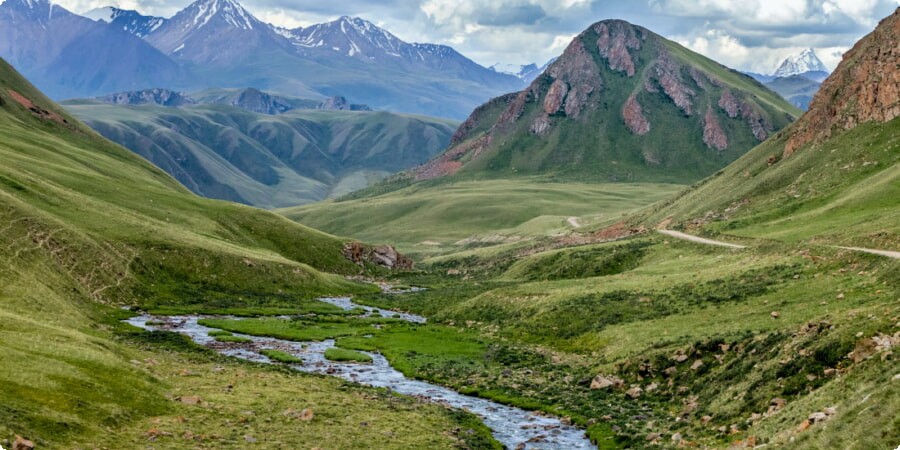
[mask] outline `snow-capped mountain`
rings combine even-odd
[[[179,12],[147,37],[147,41],[165,53],[179,59],[202,64],[218,61],[225,63],[250,56],[268,47],[280,47],[285,45],[284,38],[274,31],[273,27],[259,20],[238,3],[232,0],[198,0]]]
[[[553,58],[549,61],[540,67],[535,63],[524,65],[497,63],[488,68],[493,71],[514,76],[522,80],[526,83],[530,83],[541,74],[542,74],[547,67],[554,62],[558,58]]]
[[[121,30],[75,14],[46,0],[6,0],[0,7],[0,56],[12,64],[43,91],[54,98],[83,96],[151,86],[185,84],[189,82],[186,70],[143,40]]]
[[[816,55],[813,49],[809,48],[804,50],[800,53],[789,57],[783,61],[773,74],[774,77],[788,77],[794,75],[804,75],[810,73],[828,73],[828,69]]]
[[[386,56],[399,57],[407,44],[389,32],[376,26],[370,22],[362,19],[344,16],[335,21],[289,30],[284,35],[290,39],[293,44],[299,48],[320,48],[359,58],[376,58]]]
[[[139,37],[145,37],[158,29],[165,23],[167,19],[161,17],[145,16],[134,10],[127,10],[109,6],[108,7],[98,8],[83,14],[83,16],[97,21],[101,21]]]

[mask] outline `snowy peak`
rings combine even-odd
[[[541,67],[540,67],[533,63],[531,64],[521,65],[497,63],[489,67],[489,69],[495,72],[514,76],[528,83],[532,82],[535,79],[553,62],[557,59],[553,58]]]
[[[82,15],[93,20],[106,23],[116,28],[119,28],[138,37],[145,37],[160,28],[167,20],[163,18],[143,15],[136,11],[132,10],[126,10],[110,6],[96,9],[89,11]]]
[[[243,30],[251,30],[261,22],[251,14],[238,3],[232,0],[198,0],[177,14],[173,19],[180,18],[183,22],[184,28],[189,28],[200,29],[216,21],[220,21],[225,24],[232,27]]]
[[[0,6],[0,10],[4,10],[8,13],[23,16],[29,20],[33,20],[43,23],[50,20],[56,15],[68,13],[64,8],[58,6],[47,0],[7,0]]]
[[[794,75],[801,75],[810,72],[828,72],[828,70],[822,62],[816,55],[813,49],[809,48],[802,51],[800,54],[792,56],[784,60],[773,75],[776,77],[786,77]]]
[[[366,20],[347,16],[344,16],[334,21],[288,31],[279,30],[279,34],[288,37],[295,46],[305,48],[324,48],[353,57],[375,58],[383,55],[400,56],[403,47],[407,44],[389,32]]]

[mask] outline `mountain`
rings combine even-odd
[[[807,110],[813,97],[820,87],[821,83],[812,80],[802,75],[793,75],[786,77],[779,77],[765,83],[766,87],[776,92],[788,101],[793,105],[802,110]]]
[[[790,123],[799,114],[798,110],[751,78],[735,72],[642,28],[622,21],[605,21],[595,24],[573,40],[563,55],[524,91],[497,98],[477,109],[457,131],[449,149],[437,158],[405,175],[417,181],[454,175],[461,178],[496,178],[539,175],[553,178],[606,181],[634,181],[691,182],[715,172]]]
[[[122,106],[79,101],[66,104],[73,114],[106,137],[130,149],[165,170],[193,192],[203,196],[270,208],[305,204],[366,187],[392,173],[407,169],[428,160],[446,146],[456,124],[448,121],[383,112],[362,112],[343,110],[315,110],[297,100],[282,98],[254,90],[248,89],[219,95],[208,93],[197,96],[198,105],[184,104],[179,108],[160,106]],[[308,109],[292,109],[305,105]]]
[[[119,29],[74,14],[46,0],[8,0],[0,5],[0,55],[16,67],[45,92],[56,98],[81,96],[158,86],[186,86],[192,83],[186,70],[139,38]]]
[[[141,105],[148,104],[173,107],[178,107],[197,103],[196,101],[183,93],[172,91],[168,89],[161,89],[157,88],[138,91],[131,91],[112,94],[95,98],[98,102],[122,105]]]
[[[136,11],[122,9],[115,7],[104,7],[91,10],[83,14],[83,16],[94,20],[103,22],[141,38],[145,37],[160,28],[168,20],[164,18],[143,15]]]
[[[371,111],[371,108],[365,105],[356,104],[352,104],[347,101],[347,99],[341,96],[333,96],[318,104],[316,108],[321,110],[344,111]]]
[[[234,106],[252,112],[273,115],[284,113],[296,109],[316,109],[321,102],[319,100],[296,98],[263,91],[255,88],[245,88],[241,89],[209,89],[191,94],[198,104],[217,104]]]
[[[894,249],[900,248],[900,210],[896,207],[900,192],[900,127],[900,41],[900,13],[900,8],[844,55],[842,62],[822,85],[805,114],[791,126],[753,150],[719,174],[652,213],[648,222],[652,224],[671,216],[676,223],[703,225],[712,230],[728,230],[729,234],[772,237],[790,241],[811,239],[829,244]]]
[[[332,22],[289,30],[273,27],[260,21],[238,3],[231,0],[199,0],[184,9],[147,37],[148,42],[190,68],[200,76],[219,86],[250,86],[308,98],[344,95],[376,108],[445,117],[462,118],[487,97],[521,88],[521,81],[514,77],[494,72],[475,63],[448,46],[407,43],[369,22],[358,18],[343,17]]]
[[[789,57],[783,61],[773,74],[774,77],[789,77],[795,75],[804,76],[815,81],[820,82],[828,75],[828,70],[815,53],[813,49],[809,48],[796,55]]]
[[[539,67],[533,63],[525,65],[521,65],[497,63],[489,67],[489,69],[495,72],[514,76],[522,80],[526,83],[530,83],[542,73],[548,66],[554,62],[557,58],[553,58],[542,66]]]

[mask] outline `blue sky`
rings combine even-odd
[[[406,41],[448,44],[482,64],[543,62],[561,53],[570,40],[593,22],[611,18],[623,19],[641,25],[734,68],[770,73],[780,60],[807,47],[813,47],[830,69],[840,61],[840,55],[900,5],[900,0],[710,0],[350,0],[333,1],[313,0],[242,0],[242,4],[262,20],[282,26],[296,27],[331,20],[343,15],[358,16],[382,26]],[[96,7],[112,5],[156,15],[171,16],[192,0],[55,0],[74,12],[83,12]]]

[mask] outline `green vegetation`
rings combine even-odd
[[[216,342],[231,343],[249,343],[253,341],[248,338],[239,336],[227,335],[220,335],[215,337]]]
[[[335,202],[326,202],[279,211],[295,221],[342,236],[349,236],[369,242],[390,242],[403,251],[415,254],[433,254],[520,241],[549,234],[571,231],[573,225],[567,222],[569,216],[586,216],[579,219],[583,224],[604,223],[622,219],[623,214],[673,195],[681,186],[653,184],[614,184],[544,183],[528,179],[459,182],[432,186],[419,185],[373,198]]]
[[[103,135],[140,155],[164,170],[197,194],[266,208],[291,206],[313,202],[369,186],[390,174],[423,163],[446,147],[456,126],[455,121],[383,112],[367,112],[296,110],[275,116],[256,113],[228,105],[200,105],[177,108],[150,105],[126,106],[77,101],[65,106],[70,112]]]
[[[304,361],[298,357],[283,351],[271,349],[265,349],[260,351],[260,355],[261,354],[267,357],[272,360],[283,363],[290,364],[300,364]]]
[[[324,355],[326,359],[333,361],[343,362],[371,363],[373,358],[363,353],[357,351],[334,347],[327,349]]]
[[[677,223],[704,216],[707,232],[791,242],[809,242],[838,245],[893,249],[900,248],[900,211],[895,204],[900,195],[900,120],[895,119],[885,124],[863,124],[851,131],[839,134],[824,143],[811,145],[797,151],[789,157],[782,158],[785,139],[773,139],[758,147],[720,173],[693,189],[650,210],[639,218],[651,225],[671,216]],[[776,161],[770,166],[769,157]]]
[[[307,449],[327,440],[343,448],[430,448],[495,442],[473,416],[320,377],[290,373],[216,357],[171,333],[132,331],[118,322],[129,314],[116,306],[126,304],[146,308],[174,306],[200,311],[205,307],[280,307],[295,311],[317,306],[308,299],[327,294],[378,291],[374,288],[345,280],[344,275],[381,272],[373,268],[361,268],[343,259],[342,240],[298,225],[272,213],[194,197],[170,177],[132,153],[97,136],[29,85],[5,63],[0,62],[0,237],[0,354],[5,362],[0,368],[0,442],[22,435],[43,448],[144,448],[152,437],[157,447],[181,447],[192,442],[217,448],[244,448],[246,435],[275,446]],[[304,423],[284,411],[311,408],[317,418]],[[199,405],[188,405],[184,397],[202,397]]]

